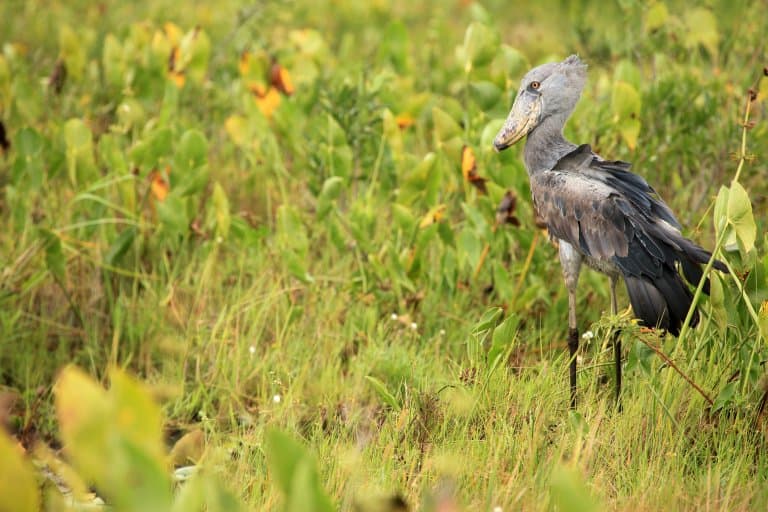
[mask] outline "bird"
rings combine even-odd
[[[545,224],[551,240],[556,243],[568,297],[568,345],[570,353],[570,408],[576,408],[576,356],[579,340],[577,319],[576,294],[582,264],[609,276],[611,313],[617,315],[616,285],[622,278],[635,316],[645,327],[661,329],[677,337],[692,304],[693,296],[689,285],[697,286],[703,276],[702,265],[709,261],[711,253],[683,235],[681,225],[670,208],[642,176],[632,172],[630,163],[618,160],[606,160],[594,152],[589,144],[576,145],[564,137],[563,129],[581,96],[587,79],[587,65],[579,56],[573,54],[560,62],[550,62],[533,68],[524,75],[509,114],[492,143],[496,151],[502,151],[526,137],[523,156],[537,217]],[[616,377],[616,402],[621,408],[621,340],[617,330],[613,337]],[[713,267],[727,273],[726,265],[716,259]],[[700,316],[694,309],[690,326],[695,326]],[[708,278],[703,287],[705,293],[709,292]]]

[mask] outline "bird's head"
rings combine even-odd
[[[547,63],[530,70],[523,78],[513,105],[505,123],[495,138],[493,143],[496,150],[501,151],[516,143],[533,130],[546,119],[552,116],[562,116],[564,121],[573,110],[580,96],[586,80],[586,65],[577,55],[572,55],[561,62]]]

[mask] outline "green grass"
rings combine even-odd
[[[749,192],[726,211],[713,207],[721,185],[730,186],[739,162],[746,93],[763,71],[768,23],[749,2],[710,2],[707,9],[668,2],[666,11],[634,2],[543,2],[511,8],[504,2],[268,2],[241,6],[230,0],[215,8],[196,3],[10,2],[0,7],[0,117],[12,146],[0,155],[0,387],[20,401],[0,414],[24,446],[61,444],[52,393],[59,370],[72,362],[103,383],[114,364],[144,380],[164,408],[168,446],[182,433],[202,428],[207,446],[203,460],[251,510],[277,509],[284,501],[265,456],[264,433],[275,427],[300,439],[318,461],[321,484],[340,509],[385,510],[385,498],[398,494],[416,510],[453,502],[468,510],[577,510],[590,498],[598,508],[627,510],[760,510],[768,506],[768,425],[758,406],[765,390],[768,271],[765,229],[768,78],[758,85],[739,183]],[[739,237],[720,254],[740,276],[715,278],[713,301],[703,300],[701,324],[681,343],[639,331],[626,317],[608,319],[608,280],[589,271],[581,276],[579,327],[596,332],[581,354],[578,410],[568,411],[566,326],[567,302],[555,250],[536,231],[520,146],[496,155],[489,144],[527,68],[576,52],[590,64],[590,81],[566,133],[573,141],[590,143],[607,158],[630,160],[676,211],[688,235],[710,248],[732,229]],[[296,89],[268,117],[255,99],[268,88],[272,58],[287,70]],[[611,327],[623,325],[626,366],[622,413],[613,406]],[[489,180],[486,196],[461,177],[461,152],[464,145],[474,150],[479,175]],[[494,227],[495,207],[507,189],[516,193],[519,224]],[[713,406],[643,342],[658,347],[715,400]],[[174,64],[185,73],[181,88],[167,72],[174,43],[181,47]],[[503,307],[503,316],[481,325],[490,308]],[[51,76],[60,58],[68,70],[64,79]],[[731,228],[715,230],[720,218],[729,218]],[[755,247],[744,241],[756,227]]]

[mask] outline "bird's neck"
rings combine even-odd
[[[527,135],[524,151],[524,160],[529,175],[546,170],[552,169],[559,159],[574,150],[577,146],[566,139],[562,134],[563,127],[570,114],[552,115],[545,119]]]

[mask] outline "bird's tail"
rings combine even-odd
[[[662,328],[674,335],[678,335],[693,300],[693,295],[689,287],[675,268],[664,265],[661,275],[654,277],[644,276],[624,276],[628,294],[635,314],[646,326]],[[701,265],[706,263],[711,256],[709,252],[687,239],[683,239],[686,244],[678,255],[681,269],[684,276],[695,287],[703,276]],[[712,266],[717,270],[729,272],[723,261],[715,260]],[[690,325],[695,326],[699,319],[698,311],[694,310]],[[709,279],[706,279],[703,286],[704,293],[709,294]]]

